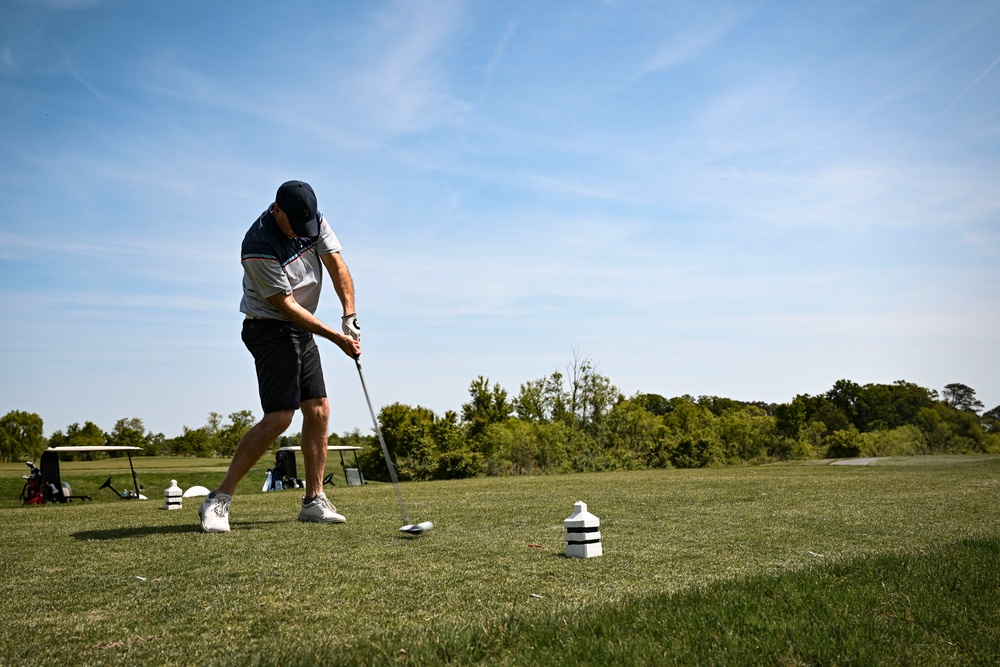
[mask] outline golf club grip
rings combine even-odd
[[[386,444],[376,417],[370,398],[360,362],[360,359],[355,358],[357,368],[365,397],[381,447],[383,454],[390,476],[402,513],[404,524],[410,524],[405,504],[399,485],[399,481]]]

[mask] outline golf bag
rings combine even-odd
[[[289,489],[304,488],[304,485],[301,479],[297,478],[297,469],[294,451],[284,451],[278,450],[276,454],[275,464],[272,471],[272,479],[276,482],[281,481],[281,488]]]
[[[39,505],[44,504],[45,498],[44,487],[40,470],[30,460],[25,463],[29,468],[29,474],[22,476],[26,481],[20,495],[20,499],[23,505]]]
[[[68,503],[73,498],[78,498],[84,500],[90,500],[90,496],[73,496],[69,483],[61,481],[57,451],[47,450],[42,454],[41,463],[40,478],[43,496],[46,502]]]

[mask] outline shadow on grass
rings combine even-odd
[[[71,535],[74,540],[89,541],[93,540],[102,541],[129,539],[154,535],[163,535],[193,533],[201,534],[200,525],[196,523],[188,525],[148,526],[138,526],[101,530],[80,531]],[[287,521],[272,520],[268,521],[236,522],[232,524],[233,529],[242,531],[249,530],[255,530],[266,525],[287,523]]]

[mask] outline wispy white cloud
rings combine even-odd
[[[576,180],[551,176],[539,173],[521,175],[520,177],[513,175],[513,181],[521,183],[533,189],[552,194],[567,195],[588,199],[637,202],[638,198],[628,192],[623,188],[612,185],[585,182],[581,180]]]
[[[42,9],[56,11],[83,9],[97,6],[108,2],[108,0],[14,0],[15,4],[27,5],[37,9]]]
[[[141,77],[133,83],[141,90],[156,97],[203,107],[224,109],[248,108],[250,100],[234,92],[231,85],[201,71],[180,65],[172,55],[163,53],[142,63]]]
[[[113,108],[114,104],[108,97],[87,79],[80,75],[71,64],[67,64],[66,69],[69,75],[77,81],[98,101],[109,108]]]
[[[517,29],[518,25],[518,21],[510,21],[505,28],[502,34],[496,44],[491,58],[484,71],[478,103],[482,103],[488,95],[491,88],[494,74],[507,54],[507,51]]]
[[[0,290],[5,302],[20,312],[49,312],[49,326],[68,321],[84,322],[95,316],[111,316],[128,320],[134,324],[147,320],[146,313],[161,314],[168,311],[176,314],[184,311],[201,312],[207,311],[231,314],[237,313],[233,299],[209,298],[195,291],[167,293],[160,291],[143,292],[124,287],[118,290],[106,290],[82,289],[69,285],[58,291],[46,290],[12,291]],[[160,316],[147,321],[159,325]]]
[[[134,284],[154,282],[161,288],[166,285],[197,285],[204,289],[210,285],[214,287],[230,282],[239,277],[239,268],[231,250],[217,245],[201,245],[180,237],[143,235],[132,231],[108,236],[99,243],[91,243],[75,239],[67,240],[64,234],[51,235],[38,233],[24,234],[0,231],[0,261],[22,261],[27,257],[45,255],[53,266],[76,267],[70,274],[97,272],[118,282],[127,281]]]
[[[462,12],[461,6],[452,2],[421,3],[406,0],[392,3],[391,7],[380,13],[369,27],[365,41],[371,63],[355,76],[355,87],[366,96],[363,106],[385,131],[395,134],[412,132],[426,127],[456,112],[456,102],[450,98],[441,69],[441,50],[448,42],[459,22]]]
[[[696,19],[692,21],[695,25],[682,21],[680,25],[671,30],[668,39],[658,46],[657,50],[640,68],[634,78],[638,79],[695,60],[710,48],[728,35],[743,19],[739,13],[731,9],[726,9],[705,19]]]
[[[988,66],[942,110],[929,120],[921,127],[905,142],[892,159],[883,166],[883,170],[898,161],[917,140],[923,134],[945,116],[972,90],[985,78],[989,75],[992,71],[1000,62],[1000,56],[999,56]]]

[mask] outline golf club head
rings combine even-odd
[[[410,535],[420,535],[428,531],[433,528],[433,523],[429,521],[427,521],[414,524],[410,524],[402,526],[399,530]]]

